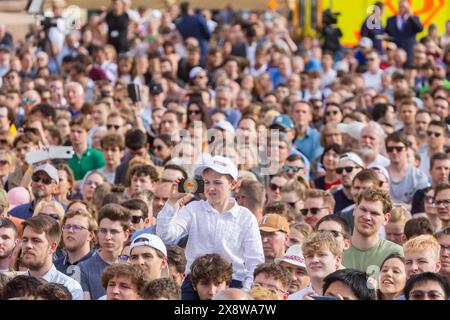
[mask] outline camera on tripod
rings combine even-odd
[[[338,20],[338,16],[341,14],[338,12],[333,12],[329,9],[327,9],[323,11],[323,24],[327,26],[335,24],[337,24]]]

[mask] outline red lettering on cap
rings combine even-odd
[[[213,163],[218,164],[222,166],[227,167],[227,164],[223,162],[216,160],[214,160]]]
[[[294,256],[285,256],[284,259],[287,259],[296,261],[301,263],[305,263],[305,260],[302,258],[298,256],[292,255]]]

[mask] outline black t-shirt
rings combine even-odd
[[[354,204],[353,200],[347,198],[342,189],[337,191],[333,194],[336,204],[335,207],[334,212],[338,212],[353,204]]]
[[[109,12],[106,17],[106,22],[108,26],[108,43],[114,46],[118,53],[122,53],[128,51],[129,49],[128,41],[127,37],[128,27],[130,22],[130,18],[126,12],[119,16],[114,15],[112,12]]]

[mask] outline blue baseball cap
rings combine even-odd
[[[282,114],[282,115],[277,116],[273,121],[270,127],[279,126],[283,128],[284,129],[294,129],[295,127],[293,120],[287,115],[286,114]]]

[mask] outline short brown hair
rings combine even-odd
[[[165,298],[169,300],[181,300],[181,288],[173,279],[169,278],[158,278],[160,279],[155,279],[149,282],[145,285],[141,291],[140,295],[143,300],[154,300],[160,298]]]
[[[141,176],[149,176],[152,182],[154,183],[158,182],[159,178],[159,176],[158,172],[154,166],[146,164],[139,164],[133,166],[129,169],[128,176],[128,180],[126,184],[128,186],[130,186],[132,177],[136,175],[136,176],[140,177]]]
[[[335,206],[335,200],[332,194],[329,192],[323,190],[315,189],[311,189],[306,191],[305,199],[310,198],[322,198],[324,203],[324,206],[328,206],[331,210],[334,210]]]
[[[98,225],[100,225],[101,221],[106,218],[107,218],[112,221],[119,221],[124,231],[128,230],[129,224],[131,217],[130,211],[122,206],[118,204],[114,203],[110,203],[105,205],[100,209],[100,210],[98,214]]]
[[[71,300],[73,299],[72,295],[68,289],[62,284],[56,283],[46,283],[39,286],[36,291],[35,296],[36,297],[42,298],[46,300]]]
[[[364,200],[373,202],[377,201],[381,201],[383,206],[383,212],[384,214],[389,213],[392,209],[392,200],[390,194],[386,191],[383,190],[379,188],[369,188],[365,190],[358,196],[356,204],[358,205]]]
[[[34,230],[38,233],[44,233],[49,242],[54,242],[59,243],[61,236],[61,228],[58,222],[54,219],[47,215],[38,215],[27,219],[22,222],[22,237],[26,227],[29,227]]]
[[[120,135],[116,133],[106,133],[101,140],[101,145],[102,149],[104,149],[108,147],[111,148],[119,147],[120,150],[124,150],[125,148],[124,138]]]
[[[194,287],[203,280],[207,283],[213,283],[217,285],[225,281],[228,286],[231,283],[233,270],[231,263],[226,260],[218,254],[214,253],[212,254],[207,254],[197,257],[194,261],[191,266],[191,271],[190,276]]]
[[[302,246],[302,250],[305,257],[315,253],[320,250],[328,250],[335,256],[342,256],[343,251],[340,247],[336,241],[331,232],[315,232],[310,235],[305,241]]]
[[[357,173],[353,179],[352,184],[354,184],[356,180],[360,181],[361,182],[366,182],[371,181],[375,187],[380,187],[380,185],[381,181],[379,180],[377,175],[375,171],[371,169],[364,169]]]
[[[281,281],[282,285],[286,291],[291,281],[291,277],[289,271],[284,267],[278,264],[274,263],[262,263],[256,267],[253,274],[255,279],[258,274],[264,274],[271,277],[275,280],[277,280]]]
[[[142,289],[149,280],[149,275],[147,270],[142,266],[137,264],[121,263],[115,263],[105,268],[101,274],[101,282],[102,286],[106,289],[110,280],[116,276],[121,276],[130,278],[131,282],[137,287],[137,292],[140,293]]]
[[[16,148],[18,143],[21,142],[25,144],[29,144],[38,145],[39,141],[39,137],[34,134],[30,132],[25,132],[15,137],[13,144],[13,147]]]
[[[91,127],[91,124],[89,120],[84,116],[81,115],[71,120],[69,126],[70,124],[70,127],[76,126],[80,126],[83,129],[87,131],[89,131]]]

